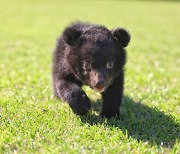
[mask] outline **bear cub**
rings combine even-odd
[[[75,114],[81,115],[85,115],[91,108],[91,103],[85,92],[81,88],[82,85],[88,85],[93,89],[101,93],[102,97],[102,110],[101,115],[108,118],[115,117],[119,116],[120,112],[120,107],[123,95],[124,83],[124,66],[126,62],[126,53],[125,48],[128,44],[130,40],[130,34],[126,30],[122,28],[118,28],[111,30],[107,29],[105,26],[92,24],[81,22],[75,22],[66,28],[63,33],[61,37],[58,39],[56,47],[54,51],[53,60],[53,83],[54,95],[58,98],[67,102]]]

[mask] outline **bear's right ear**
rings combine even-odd
[[[78,41],[79,36],[80,38],[81,32],[72,27],[68,27],[68,29],[67,27],[63,33],[63,38],[66,43],[72,46],[76,44]]]
[[[113,30],[112,29],[112,34],[115,39],[120,43],[122,43],[120,44],[124,47],[126,47],[130,41],[131,37],[129,33],[126,29],[122,28],[117,28]]]

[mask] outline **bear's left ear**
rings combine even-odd
[[[72,46],[77,44],[79,38],[81,34],[81,32],[72,27],[69,27],[65,29],[63,33],[63,38],[66,43]]]
[[[117,28],[113,30],[112,29],[112,34],[117,41],[121,43],[123,47],[126,47],[130,41],[131,37],[129,33],[126,29],[122,28]]]

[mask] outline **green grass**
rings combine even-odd
[[[130,153],[180,153],[180,49],[180,2],[130,1],[58,1],[49,0],[29,1],[13,0],[13,1],[0,1],[0,108],[0,153],[60,153],[119,153],[123,152]],[[83,87],[94,103],[92,112],[87,116],[81,117],[74,115],[66,103],[53,99],[51,74],[52,58],[52,54],[56,39],[65,26],[76,19],[103,24],[110,28],[121,26],[127,28],[130,32],[132,36],[132,40],[128,48],[128,61],[126,67],[126,71],[125,94],[121,110],[121,120],[111,119],[103,119],[98,116],[101,104],[101,99],[99,94],[94,92],[87,87]]]

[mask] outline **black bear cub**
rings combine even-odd
[[[119,116],[120,112],[120,107],[122,99],[124,86],[124,66],[126,62],[126,52],[124,48],[127,46],[130,40],[130,34],[126,30],[122,28],[118,28],[111,30],[109,30],[105,27],[101,25],[98,25],[81,22],[75,22],[65,29],[62,35],[58,40],[57,45],[54,52],[53,63],[53,81],[54,95],[59,98],[67,102],[75,114],[82,115],[87,113],[91,108],[91,103],[85,92],[81,88],[82,85],[88,85],[93,89],[101,93],[103,101],[102,104],[102,110],[101,115],[109,118]]]

